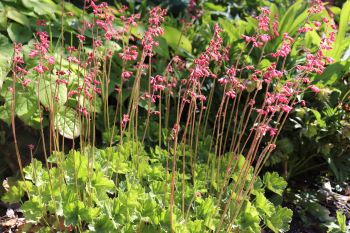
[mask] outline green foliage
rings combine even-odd
[[[47,169],[42,163],[34,159],[30,165],[24,168],[26,183],[19,181],[11,185],[7,193],[3,196],[2,200],[8,203],[14,203],[23,200],[24,202],[21,208],[27,220],[39,226],[44,230],[47,223],[57,227],[56,217],[63,218],[65,227],[73,227],[79,231],[84,230],[91,232],[128,232],[142,229],[142,232],[152,232],[157,231],[166,232],[170,231],[169,214],[169,202],[164,200],[169,199],[170,191],[166,179],[166,173],[165,160],[168,155],[166,151],[162,150],[158,147],[147,153],[141,145],[129,142],[125,142],[116,148],[108,148],[101,150],[95,148],[93,152],[92,148],[84,152],[72,151],[67,155],[55,152],[49,159],[51,168]],[[181,201],[175,203],[173,215],[174,227],[174,232],[208,232],[215,231],[220,220],[221,208],[217,203],[215,192],[211,192],[205,189],[211,180],[206,179],[205,173],[198,173],[195,186],[190,180],[186,180],[185,205],[188,209],[185,216],[181,215]],[[244,232],[260,232],[262,220],[274,232],[286,232],[291,218],[291,211],[273,204],[264,195],[264,188],[258,178],[257,189],[253,191],[255,198],[254,202],[244,200],[244,206],[239,213],[236,228]],[[276,182],[280,185],[273,186],[273,191],[282,192],[283,186],[282,178],[274,174],[265,174],[264,181],[267,189],[271,189],[271,182]],[[181,190],[176,190],[175,197],[181,197]],[[198,170],[205,169],[206,165],[198,164]],[[94,153],[94,163],[91,159],[91,153]],[[181,171],[176,176],[180,177]],[[181,185],[180,179],[177,184]],[[25,195],[29,199],[24,199]],[[138,156],[134,153],[138,152]]]
[[[175,189],[176,203],[172,217],[175,223],[170,230],[169,189],[167,183],[171,172],[166,165],[172,155],[158,147],[145,150],[142,145],[125,142],[117,148],[95,149],[80,152],[74,151],[65,156],[58,153],[52,155],[49,170],[36,160],[24,169],[26,180],[11,184],[8,192],[4,194],[3,201],[10,203],[23,201],[22,210],[27,219],[42,226],[42,231],[48,230],[53,217],[63,218],[66,228],[73,226],[76,231],[87,230],[94,232],[187,232],[206,232],[215,231],[227,199],[218,204],[217,197],[225,171],[218,171],[217,177],[206,177],[207,165],[202,162],[212,155],[206,147],[208,143],[203,141],[199,149],[202,158],[193,177],[186,174],[185,181],[184,207],[189,209],[188,218],[181,213],[181,171],[177,169]],[[308,107],[296,109],[276,144],[277,148],[268,162],[272,165],[285,169],[284,173],[288,179],[325,165],[338,180],[347,180],[350,176],[349,144],[350,126],[348,112],[340,105],[347,104],[348,84],[341,81],[350,67],[349,61],[342,58],[349,45],[348,28],[350,2],[347,1],[341,10],[332,9],[339,19],[339,30],[336,36],[336,47],[326,55],[336,58],[336,62],[326,68],[324,74],[316,76],[316,83],[322,90],[317,96],[306,93],[306,100],[312,104]],[[160,45],[154,49],[155,55],[154,73],[162,74],[171,55],[179,55],[187,59],[185,66],[190,65],[194,56],[200,51],[204,51],[211,36],[210,27],[217,21],[231,47],[229,57],[237,57],[245,46],[241,38],[241,34],[253,35],[257,28],[257,21],[253,16],[259,11],[256,7],[268,4],[271,11],[270,19],[278,15],[280,34],[288,32],[292,37],[307,18],[306,1],[297,1],[287,8],[288,1],[276,1],[272,2],[258,1],[235,1],[234,8],[231,1],[208,1],[203,4],[203,14],[189,29],[172,19],[167,22],[164,35],[156,40]],[[66,53],[53,46],[49,52],[60,61],[59,53],[63,55],[59,68],[72,70],[68,85],[56,85],[56,79],[50,76],[57,71],[54,67],[41,77],[29,74],[33,82],[26,88],[16,86],[16,96],[15,115],[27,125],[37,129],[40,122],[46,127],[48,119],[53,121],[54,129],[67,139],[77,139],[87,127],[78,115],[77,106],[83,106],[91,116],[97,114],[96,128],[104,137],[104,143],[120,141],[119,134],[111,141],[111,122],[103,124],[108,115],[112,120],[114,111],[106,110],[106,100],[115,100],[114,86],[120,83],[121,59],[113,53],[111,64],[115,71],[108,90],[100,95],[93,94],[92,100],[67,96],[70,91],[75,90],[85,77],[79,66],[68,62]],[[53,44],[60,43],[60,16],[59,6],[50,0],[30,1],[4,1],[0,3],[0,85],[1,94],[0,119],[10,125],[12,95],[7,91],[12,84],[10,71],[13,48],[9,41],[25,43],[24,49],[27,54],[35,41],[32,34],[36,29],[35,20],[40,17],[48,19]],[[281,196],[287,185],[286,181],[275,172],[266,172],[262,180],[255,181],[251,199],[241,201],[242,206],[230,206],[240,210],[234,227],[241,232],[260,232],[263,224],[275,233],[288,231],[292,215],[291,210],[277,206],[265,194],[265,190]],[[305,39],[296,41],[291,54],[283,65],[288,70],[299,64],[305,51],[299,48],[307,47],[316,50],[322,35],[314,30],[306,34]],[[64,17],[65,36],[72,44],[76,43],[73,36],[78,33],[77,17]],[[231,175],[232,182],[241,184],[239,171],[244,167],[245,157],[239,156],[236,169]],[[145,144],[153,144],[158,135],[158,122],[151,120],[149,138]],[[114,53],[119,52],[123,45],[105,40],[98,52],[110,49]],[[123,95],[117,106],[124,108],[131,97],[131,85],[125,84]],[[271,41],[265,48],[267,55],[281,46],[281,39]],[[243,54],[244,60],[248,62],[260,60],[260,53],[253,50],[250,54]],[[265,69],[274,61],[268,56],[264,56],[258,65],[258,69]],[[82,10],[67,2],[64,9],[78,16],[82,14]],[[140,39],[146,28],[142,24],[131,30],[132,35]],[[343,215],[337,213],[338,230],[344,232],[345,224]],[[86,32],[85,51],[91,51],[91,32]],[[247,86],[249,94],[261,87],[258,83],[252,82]],[[36,64],[25,55],[25,63],[30,72]],[[142,111],[147,111],[151,108],[144,100],[138,103]],[[248,182],[241,185],[247,191],[253,169],[248,167]],[[308,209],[320,209],[320,216],[329,216],[318,206],[309,204]],[[173,76],[181,79],[188,76],[187,72],[181,73],[175,70]],[[169,129],[162,128],[161,132],[164,146]],[[142,92],[147,90],[147,84],[143,78],[141,82]],[[133,11],[146,5],[144,0],[140,6],[130,5]],[[48,114],[50,108],[55,110],[53,116]],[[202,87],[204,93],[213,87]],[[324,15],[318,15],[313,20],[320,20]],[[170,113],[170,122],[174,121],[174,115]],[[180,168],[184,165],[179,161],[176,168]],[[229,225],[230,218],[223,223]],[[216,97],[213,105],[218,105]],[[184,153],[184,158],[188,159],[188,154]],[[222,160],[225,166],[229,161]],[[117,21],[116,28],[121,27]]]
[[[267,221],[267,225],[272,231],[276,233],[281,232],[285,232],[289,230],[289,224],[291,220],[293,212],[289,209],[287,208],[277,207],[272,215]]]
[[[281,178],[277,172],[271,172],[273,173],[268,172],[264,174],[263,181],[263,182],[269,190],[279,195],[283,195],[282,194],[287,185],[287,183],[282,177]]]
[[[175,28],[168,26],[166,27],[165,27],[164,37],[167,43],[170,47],[176,51],[179,48],[184,50],[189,53],[193,52],[192,51],[192,45],[188,38],[181,32]]]

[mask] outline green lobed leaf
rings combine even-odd
[[[274,212],[275,210],[274,206],[264,195],[264,194],[259,192],[259,193],[256,194],[255,205],[255,206],[259,212],[262,216],[266,216],[270,217]]]
[[[79,181],[85,182],[87,180],[88,176],[88,161],[87,157],[76,151],[71,151],[67,157],[67,158],[63,166],[63,168],[65,172],[65,178],[68,184],[74,184],[76,180]]]
[[[24,195],[24,190],[19,184],[19,182],[13,183],[15,184],[10,185],[9,190],[3,195],[1,199],[3,202],[11,204],[20,202],[20,201]]]
[[[36,96],[32,94],[28,91],[29,92],[21,93],[16,93],[16,104],[15,108],[16,114],[18,117],[24,121],[29,121],[34,114],[38,109],[38,104]]]
[[[21,210],[23,211],[24,215],[28,221],[36,223],[39,222],[44,215],[45,213],[45,207],[40,197],[38,196],[30,196],[32,197],[21,206]]]
[[[263,178],[263,182],[269,190],[277,194],[282,195],[283,192],[287,185],[287,183],[284,179],[283,177],[279,176],[280,175],[276,172],[271,172],[273,173],[268,172],[266,173],[265,173]]]
[[[239,228],[242,231],[240,232],[251,233],[259,233],[261,232],[260,223],[260,219],[259,214],[255,207],[248,201],[247,201],[245,205],[244,209],[240,215],[237,221]]]
[[[292,210],[278,206],[275,211],[270,218],[266,220],[266,224],[272,231],[276,233],[283,232],[287,232],[289,229],[289,223],[291,222],[293,213]]]

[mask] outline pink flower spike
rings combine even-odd
[[[130,47],[126,47],[123,52],[124,53],[119,53],[119,55],[123,60],[128,61],[136,60],[138,56],[137,48],[136,46],[132,46]]]
[[[313,22],[316,28],[319,28],[321,25],[321,23],[317,21],[315,21]]]
[[[282,111],[288,113],[293,109],[292,107],[287,105],[283,105],[282,107]]]
[[[272,38],[270,36],[266,34],[262,34],[261,36],[260,34],[260,39],[262,42],[266,42],[270,40]]]
[[[325,59],[327,64],[330,64],[335,62],[335,60],[331,57],[326,57]]]
[[[315,93],[319,93],[320,91],[320,90],[317,86],[313,85],[312,85],[309,87],[311,90],[312,91]]]
[[[27,55],[32,59],[39,55],[39,52],[36,50],[31,50],[29,54]]]
[[[23,87],[27,87],[32,80],[30,79],[26,79],[22,81],[22,85]]]
[[[277,129],[275,128],[270,128],[269,131],[269,135],[272,137],[276,135],[277,133]]]
[[[52,56],[48,56],[44,58],[48,61],[48,63],[51,65],[55,64],[55,58]]]
[[[33,151],[35,147],[33,144],[29,144],[28,147],[30,151]]]
[[[41,64],[43,63],[38,63],[40,64],[32,69],[34,70],[38,73],[41,74],[45,72],[46,69],[47,71],[47,68],[46,67]]]
[[[257,114],[263,115],[267,115],[267,112],[265,110],[261,109],[257,109],[255,110],[259,113]]]
[[[261,13],[257,18],[258,20],[258,24],[260,30],[265,31],[265,32],[269,30],[269,18],[270,10],[267,8],[261,8]]]
[[[77,49],[73,46],[68,46],[68,52],[71,53],[77,51]]]
[[[123,117],[122,121],[122,125],[125,126],[126,124],[130,119],[129,120],[129,115],[128,114],[124,114]]]
[[[84,42],[85,40],[85,36],[80,34],[79,33],[76,37],[78,38],[80,42]]]
[[[45,20],[38,19],[36,23],[38,26],[46,26],[46,24]]]
[[[232,99],[235,99],[236,95],[237,94],[233,91],[229,91],[225,93],[225,95]]]
[[[123,80],[127,80],[131,78],[129,77],[131,77],[133,73],[129,71],[126,71],[122,72],[121,76]]]

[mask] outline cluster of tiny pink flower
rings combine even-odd
[[[24,67],[23,69],[24,60],[22,54],[22,44],[18,43],[14,43],[13,47],[14,47],[13,65],[14,69],[13,71],[14,75],[21,80],[22,80],[21,83],[23,87],[27,87],[31,81],[31,79],[24,79],[24,78],[28,73],[28,72]],[[12,87],[10,87],[9,90],[12,91]]]
[[[291,47],[294,41],[294,39],[289,36],[288,33],[284,33],[283,36],[283,42],[281,48],[279,48],[276,52],[272,54],[272,57],[284,57],[288,56],[291,51]]]
[[[164,17],[167,13],[167,11],[166,10],[159,7],[154,7],[156,8],[153,8],[149,11],[150,15],[150,17],[148,21],[149,22],[149,26],[142,39],[143,52],[144,52],[146,56],[153,56],[153,48],[154,46],[158,46],[158,42],[154,40],[154,37],[157,37],[163,34],[164,30],[161,26],[165,19]]]
[[[198,6],[198,0],[189,0],[187,10],[192,19],[192,20],[196,20],[197,19],[201,16],[201,12],[199,7]]]
[[[261,8],[261,13],[257,18],[258,22],[258,26],[261,31],[265,32],[269,31],[269,18],[270,10],[267,8]]]
[[[135,45],[128,47],[124,48],[123,52],[118,55],[125,61],[132,61],[137,60],[138,56],[137,46],[133,46]]]

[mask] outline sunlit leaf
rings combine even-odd
[[[65,137],[71,139],[77,138],[80,134],[81,130],[81,122],[76,111],[74,109],[67,107],[63,107],[65,108],[61,108],[55,117],[55,126],[60,134]]]
[[[287,183],[284,179],[283,177],[279,176],[280,175],[276,172],[271,172],[273,173],[268,172],[264,174],[263,181],[263,182],[269,190],[277,194],[282,195],[283,192],[287,185]]]

